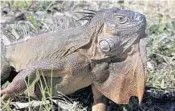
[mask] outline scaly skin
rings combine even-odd
[[[57,90],[65,94],[70,94],[78,90],[87,86],[92,85],[92,89],[94,96],[94,100],[93,111],[106,111],[106,97],[119,104],[127,104],[131,96],[138,96],[139,100],[141,101],[143,94],[145,82],[145,49],[145,34],[146,20],[144,16],[136,12],[127,10],[121,10],[117,8],[112,8],[110,9],[106,9],[96,12],[91,19],[88,25],[77,28],[43,34],[31,39],[8,46],[7,45],[3,56],[7,65],[3,65],[1,73],[1,77],[5,77],[5,80],[8,80],[8,75],[11,75],[11,71],[4,69],[13,66],[19,73],[13,80],[8,87],[0,91],[3,100],[23,92],[27,89],[26,82],[29,81],[31,83],[37,80],[37,72],[42,71],[44,75],[39,75],[40,77],[44,76],[49,87],[52,77],[52,84],[53,96],[57,96]],[[36,81],[34,93],[38,97],[42,96],[38,86]],[[43,86],[46,87],[44,83],[43,79],[39,78],[39,80],[43,81]]]

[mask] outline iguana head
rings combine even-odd
[[[139,13],[133,11],[125,10],[121,10],[117,8],[112,8],[112,9],[104,11],[103,13],[104,22],[102,32],[99,37],[98,40],[99,45],[103,53],[104,53],[107,55],[112,56],[124,52],[129,48],[136,42],[143,37],[145,37],[145,33],[146,21],[145,16]]]

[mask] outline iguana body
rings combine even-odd
[[[6,47],[4,54],[5,59],[8,65],[3,66],[9,67],[13,66],[16,70],[21,72],[16,76],[8,87],[1,91],[1,94],[4,94],[2,98],[5,98],[16,93],[20,93],[27,89],[26,82],[28,79],[31,83],[35,80],[37,71],[42,71],[45,78],[46,78],[48,85],[51,78],[53,79],[53,95],[57,96],[57,90],[65,94],[69,94],[74,92],[77,90],[92,84],[93,89],[94,99],[94,104],[93,111],[98,109],[101,111],[105,109],[104,100],[102,94],[115,102],[120,104],[124,104],[128,103],[130,96],[138,96],[141,101],[144,89],[145,79],[144,60],[144,56],[145,46],[140,45],[140,39],[145,38],[145,31],[146,21],[144,16],[138,13],[131,11],[126,10],[122,10],[115,8],[110,9],[102,10],[95,14],[88,25],[79,28],[71,29],[43,34],[35,38],[30,39],[26,41],[17,43]],[[39,93],[39,88],[35,88],[35,93]],[[2,73],[3,71],[8,69],[2,68]],[[4,72],[0,75],[5,75]],[[127,96],[121,95],[123,93]],[[131,85],[133,82],[133,86]]]
[[[75,29],[68,29],[70,30],[65,30],[65,32],[55,32],[47,33],[40,35],[37,37],[33,39],[33,38],[23,42],[19,42],[8,46],[6,48],[6,59],[12,61],[9,61],[10,66],[11,66],[15,67],[16,71],[20,71],[27,68],[35,68],[39,66],[40,67],[36,70],[48,70],[48,71],[49,72],[43,74],[45,75],[48,82],[51,75],[51,71],[49,71],[49,70],[53,70],[54,72],[52,76],[55,84],[53,90],[54,93],[57,94],[57,90],[65,94],[70,94],[80,89],[88,86],[93,83],[92,82],[90,78],[91,74],[89,74],[91,71],[89,62],[86,57],[77,51],[77,52],[72,50],[76,50],[79,47],[86,42],[85,38],[81,38],[83,37],[80,32],[74,33]],[[13,80],[17,80],[18,81],[24,78],[21,76],[28,76],[28,74],[21,74],[18,79]],[[68,53],[73,51],[74,52],[70,54],[72,55],[65,56],[64,54]],[[32,67],[34,66],[32,65],[37,64],[37,66]],[[59,81],[60,78],[64,80]],[[59,73],[55,73],[55,71],[57,72]],[[15,89],[17,89],[16,86]],[[69,31],[68,33],[66,32]],[[56,68],[53,67],[55,66]],[[82,84],[77,84],[80,83]]]

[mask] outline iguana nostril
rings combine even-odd
[[[110,47],[109,43],[107,41],[103,40],[99,42],[101,43],[99,43],[100,45],[100,49],[101,47],[102,51],[106,52],[110,51],[111,48]]]
[[[136,12],[134,18],[136,19],[134,20],[142,21],[142,17],[141,14],[140,14]]]
[[[142,21],[142,17],[140,15],[138,18],[139,21]]]

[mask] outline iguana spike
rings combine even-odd
[[[95,15],[95,13],[91,12],[75,12],[78,13],[91,15]]]
[[[83,10],[92,12],[96,13],[97,11],[89,9],[83,9]]]
[[[90,21],[93,16],[85,16],[81,18],[77,21],[83,20],[87,20]]]

